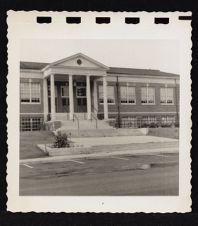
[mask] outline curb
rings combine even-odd
[[[172,153],[179,153],[178,148],[162,148],[160,149],[155,149],[149,150],[145,149],[139,150],[130,150],[122,151],[108,152],[104,152],[89,154],[80,154],[65,156],[44,157],[41,158],[27,159],[20,160],[20,164],[35,163],[39,163],[56,162],[60,162],[65,160],[80,159],[98,157],[106,157],[118,155],[129,155],[127,154],[136,155],[143,155],[147,154],[149,155],[154,154],[158,154],[167,153],[165,154]]]

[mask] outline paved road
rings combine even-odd
[[[20,165],[20,195],[68,195],[178,195],[179,172],[178,161],[178,154],[156,154],[154,155],[127,155],[121,156],[86,159],[73,160],[49,163],[44,163],[24,164]],[[146,170],[148,166],[152,166]]]

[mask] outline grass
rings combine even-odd
[[[173,128],[167,127],[169,128],[149,128],[149,130],[148,135],[153,136],[164,137],[168,138],[179,139],[179,128]]]
[[[54,139],[53,135],[51,132],[47,131],[35,131],[31,132],[21,132],[20,135],[20,159],[25,159],[32,158],[43,157],[47,155],[41,151],[36,145],[40,143],[52,143],[52,142]]]

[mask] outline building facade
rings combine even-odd
[[[84,119],[90,120],[93,113],[99,119],[108,119],[120,117],[122,120],[127,119],[134,121],[141,120],[152,123],[161,122],[162,125],[168,122],[178,123],[179,119],[179,75],[175,74],[162,72],[158,70],[143,69],[121,68],[109,67],[83,54],[79,53],[72,56],[55,62],[50,64],[44,63],[20,62],[20,122],[21,130],[37,130],[43,122],[58,120],[60,115],[65,117],[65,120],[72,120],[75,115],[80,118],[84,117]]]

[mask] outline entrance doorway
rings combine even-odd
[[[86,88],[86,83],[84,82],[77,82],[77,84],[75,92],[76,96],[75,94],[76,99],[74,109],[75,112],[84,113],[82,112],[87,112],[87,105]]]

